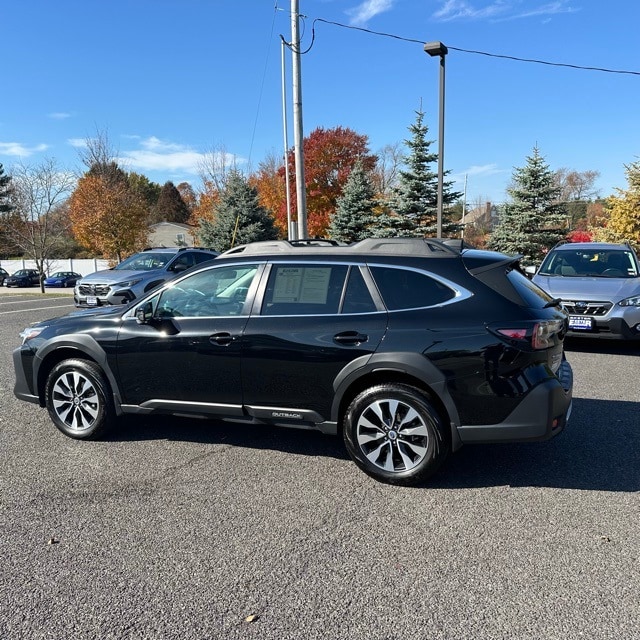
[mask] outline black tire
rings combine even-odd
[[[406,384],[381,384],[361,392],[351,403],[346,412],[343,423],[343,434],[347,450],[352,459],[365,473],[382,482],[399,485],[414,485],[426,479],[436,472],[450,453],[450,442],[439,414],[420,390]]]
[[[100,368],[93,362],[80,359],[68,359],[55,366],[48,376],[45,388],[46,405],[50,416],[56,427],[66,435],[73,438],[87,440],[97,439],[113,421],[115,413],[110,395],[109,386]]]

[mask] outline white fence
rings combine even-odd
[[[80,274],[84,276],[97,271],[110,268],[107,260],[99,259],[70,259],[49,260],[45,267],[46,275],[49,276],[54,273],[60,271],[72,271]],[[21,269],[28,268],[36,268],[35,261],[26,259],[15,259],[11,260],[0,260],[0,266],[8,272],[12,274]]]

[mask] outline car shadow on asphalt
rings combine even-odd
[[[575,398],[571,419],[563,433],[547,442],[474,445],[464,446],[452,456],[438,473],[422,485],[426,489],[455,489],[503,486],[522,487],[545,487],[595,491],[638,492],[640,488],[640,403]],[[320,433],[267,426],[229,423],[163,416],[126,416],[112,431],[108,439],[121,442],[151,440],[186,441],[260,449],[270,449],[298,455],[319,456],[347,460],[348,456],[340,437],[327,436]],[[362,473],[353,465],[354,473]]]
[[[544,442],[465,446],[451,458],[448,465],[430,482],[431,487],[452,488],[484,487],[506,485],[517,487],[550,487],[582,490],[636,492],[640,489],[640,403],[634,402],[574,398],[572,415],[566,429],[553,439]]]

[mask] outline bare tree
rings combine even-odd
[[[218,144],[205,153],[198,167],[200,177],[204,186],[204,192],[209,192],[213,191],[220,192],[225,188],[230,173],[237,171],[236,162],[236,156],[228,152],[223,144]]]
[[[86,173],[101,177],[107,185],[116,183],[126,180],[126,172],[117,164],[118,152],[113,148],[107,131],[98,129],[94,137],[89,137],[85,139],[85,146],[80,149],[78,153],[81,161],[86,168]]]
[[[12,241],[24,254],[34,261],[41,276],[41,291],[44,292],[44,280],[45,268],[68,231],[64,224],[60,224],[60,217],[56,215],[58,209],[69,196],[75,184],[75,177],[69,172],[60,170],[53,159],[46,159],[39,165],[33,166],[19,165],[14,169],[11,192],[13,225],[7,231]]]
[[[394,143],[385,146],[376,153],[378,160],[372,176],[374,187],[379,195],[389,195],[392,189],[397,186],[398,182],[399,172],[404,163],[404,155],[402,143]]]
[[[594,183],[600,176],[600,171],[590,170],[580,172],[563,167],[554,171],[554,178],[557,185],[561,189],[559,198],[561,202],[580,201],[587,201],[597,199],[599,195],[598,190],[594,188]]]

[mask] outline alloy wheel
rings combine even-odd
[[[429,439],[429,429],[422,416],[408,403],[392,398],[383,398],[368,405],[361,413],[358,419],[356,429],[356,438],[361,451],[373,465],[388,472],[400,472],[409,471],[419,465],[428,453]]]

